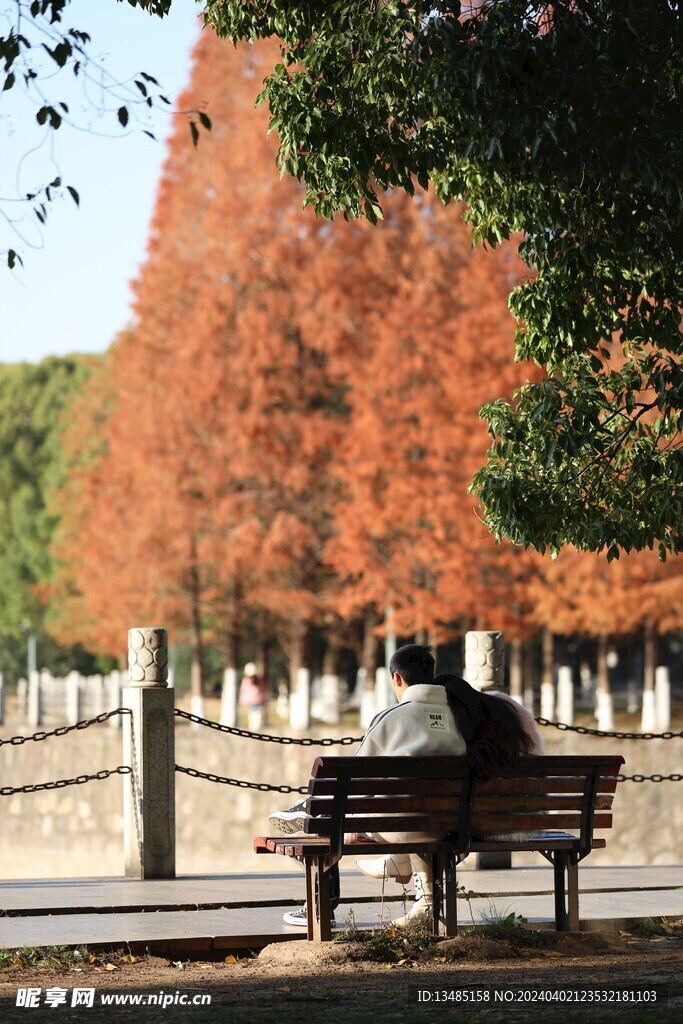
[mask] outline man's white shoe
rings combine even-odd
[[[404,885],[411,881],[412,873],[410,860],[407,855],[387,855],[381,857],[369,859],[360,859],[356,861],[357,868],[372,878],[381,879],[391,878]]]

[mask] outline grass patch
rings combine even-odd
[[[632,928],[632,933],[641,937],[648,938],[652,938],[664,936],[683,936],[683,919],[670,920],[666,918],[654,918],[648,917],[641,921],[635,923]]]
[[[123,949],[113,952],[94,952],[84,945],[76,947],[68,946],[24,947],[13,950],[9,949],[0,950],[0,971],[5,970],[28,968],[44,968],[58,970],[86,965],[103,966],[125,962],[130,963],[138,961],[141,957],[133,955]]]
[[[408,960],[418,962],[429,958],[433,953],[434,944],[440,940],[430,934],[425,923],[417,921],[405,928],[397,929],[391,923],[368,931],[357,928],[352,912],[347,920],[347,927],[334,936],[334,942],[361,942],[370,960],[385,963],[397,963]]]

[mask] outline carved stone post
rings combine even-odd
[[[465,636],[465,666],[464,677],[471,685],[480,690],[492,686],[502,689],[504,685],[505,646],[503,633],[499,631],[468,631]],[[477,869],[482,870],[511,869],[511,854],[507,852],[490,852],[477,854]]]
[[[132,710],[124,724],[124,762],[132,767],[132,774],[124,776],[124,847],[126,876],[144,879],[175,878],[175,809],[174,692],[167,684],[168,650],[166,629],[145,627],[129,630],[129,651],[130,685],[123,692],[123,705]]]
[[[505,647],[503,633],[499,631],[467,631],[465,637],[465,664],[464,677],[471,685],[480,690],[485,688],[495,686],[501,689],[504,685]]]

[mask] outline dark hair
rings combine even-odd
[[[391,675],[398,673],[408,685],[423,684],[431,684],[434,679],[435,660],[430,647],[416,644],[408,644],[397,649],[390,660],[389,669]]]
[[[518,757],[529,753],[533,745],[533,737],[528,734],[521,719],[510,702],[495,696],[480,692],[462,678],[450,673],[441,673],[434,678],[434,683],[445,687],[450,708],[467,747],[467,758],[479,777],[488,778],[495,769],[512,767]]]

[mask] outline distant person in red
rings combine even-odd
[[[269,695],[269,687],[265,677],[258,675],[255,664],[250,662],[245,665],[244,672],[239,691],[239,704],[247,708],[248,716],[248,728],[253,731],[258,731],[267,726],[267,712]]]

